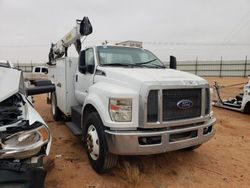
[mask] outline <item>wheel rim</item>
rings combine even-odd
[[[55,107],[56,109],[55,104],[55,97],[53,93],[51,97],[52,101],[51,99],[52,109],[52,114],[55,115]]]
[[[97,131],[94,125],[90,125],[87,132],[86,142],[87,144],[87,148],[90,155],[93,160],[97,160],[99,156],[99,139]]]

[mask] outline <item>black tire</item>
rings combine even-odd
[[[187,151],[191,151],[196,149],[200,147],[202,144],[198,144],[200,145],[197,145],[189,147],[183,149],[181,150]]]
[[[246,114],[250,114],[250,102],[249,102],[245,105],[244,112]]]
[[[56,94],[57,93],[53,92],[51,94],[51,109],[53,117],[55,121],[59,121],[61,119],[62,115],[61,111],[60,110],[57,105],[57,101]]]
[[[90,162],[92,167],[96,172],[101,174],[106,172],[117,164],[118,158],[118,156],[110,153],[108,150],[104,132],[104,127],[102,122],[97,112],[92,112],[87,116],[86,123],[86,130],[84,135],[86,135],[84,139],[86,144],[88,156],[88,158]],[[87,139],[93,140],[91,136],[88,135],[88,131],[90,127],[91,130],[91,128],[96,129],[93,131],[97,132],[98,138],[98,142],[96,142],[99,147],[99,154],[97,158],[95,159],[90,155],[94,153],[92,153],[88,143],[94,143],[90,141]],[[92,147],[93,149],[93,144]]]

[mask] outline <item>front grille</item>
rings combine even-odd
[[[171,89],[167,90],[162,90],[163,99],[162,103],[163,111],[162,117],[164,122],[165,121],[178,120],[184,119],[197,117],[201,116],[201,89]],[[189,101],[191,105],[190,106],[192,107],[186,108],[188,107],[182,108],[178,107],[178,103],[183,100],[188,101]]]

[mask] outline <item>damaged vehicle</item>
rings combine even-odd
[[[218,84],[216,81],[214,85],[218,100],[216,101],[214,101],[214,106],[227,109],[245,113],[246,114],[250,114],[250,74],[248,77],[249,80],[243,88],[243,89],[242,93],[239,94],[233,98],[227,99],[222,99],[220,91],[223,86],[218,85]],[[242,83],[238,84],[235,84],[232,86],[237,85],[241,85]]]
[[[43,167],[43,157],[49,154],[52,139],[49,128],[33,106],[28,97],[29,94],[39,94],[45,91],[35,87],[30,89],[25,88],[21,71],[11,68],[0,66],[0,145],[0,187],[12,187],[10,188],[20,187],[24,188],[33,187],[39,188],[44,187],[44,183],[46,172]]]

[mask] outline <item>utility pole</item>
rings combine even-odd
[[[198,56],[196,58],[195,69],[195,73],[197,76],[198,66]]]
[[[220,78],[222,75],[222,57],[221,55],[220,66]]]
[[[245,60],[244,73],[244,77],[248,76],[246,75],[247,73],[247,57],[246,55]]]

